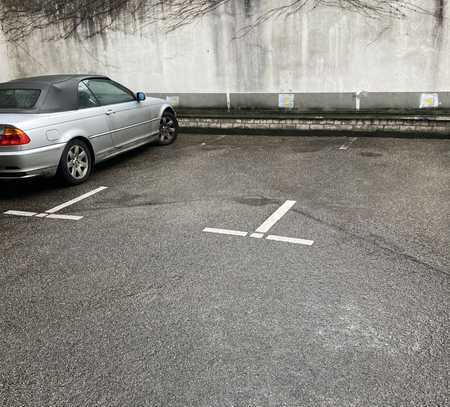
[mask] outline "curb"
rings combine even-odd
[[[402,116],[386,117],[365,115],[364,117],[346,116],[335,117],[325,116],[284,116],[246,117],[242,116],[234,117],[229,116],[215,117],[211,115],[206,116],[195,116],[179,114],[180,131],[184,133],[195,133],[257,135],[319,136],[344,136],[350,133],[361,136],[423,138],[450,138],[450,117],[446,116],[427,117],[409,116]]]

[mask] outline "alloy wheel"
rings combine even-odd
[[[83,146],[77,144],[73,144],[68,151],[67,158],[67,168],[72,177],[77,180],[83,179],[87,174],[89,170],[89,156],[87,152]]]
[[[176,135],[176,123],[174,118],[169,115],[164,115],[161,120],[160,131],[160,142],[165,144],[169,144],[172,142]]]

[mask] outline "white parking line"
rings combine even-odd
[[[273,213],[263,224],[259,226],[256,230],[257,233],[266,233],[285,215],[296,203],[296,201],[288,200]]]
[[[52,219],[71,220],[75,220],[75,221],[79,220],[83,218],[83,216],[68,215],[56,214],[50,214],[45,218]]]
[[[38,213],[34,212],[18,211],[13,210],[9,210],[5,212],[4,213],[4,214],[9,215],[20,216],[27,217],[31,217],[36,215]]]
[[[225,229],[211,228],[205,228],[203,231],[203,232],[219,234],[246,237],[248,233],[247,232],[232,230]]]
[[[315,242],[311,240],[300,239],[274,235],[270,235],[266,237],[267,240],[271,240],[276,241],[303,245],[312,246]]]
[[[352,143],[353,144],[357,139],[357,137],[352,137],[354,138],[350,138],[350,140],[346,143],[345,143],[338,149],[341,150],[348,150]]]
[[[46,213],[53,214],[63,209],[89,197],[93,195],[106,189],[108,188],[103,186],[92,191],[82,195],[69,201],[59,205],[46,211]]]
[[[252,233],[250,236],[250,237],[260,239],[264,237],[264,234],[262,233]]]

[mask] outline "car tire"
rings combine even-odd
[[[82,183],[88,179],[92,171],[93,163],[93,156],[90,149],[87,144],[87,143],[79,139],[73,139],[66,146],[61,157],[58,168],[58,174],[64,183],[70,185],[77,185]]]
[[[178,133],[178,123],[176,118],[174,114],[169,111],[165,111],[162,116],[160,123],[160,129],[158,143],[160,145],[169,145],[173,143],[177,139]]]

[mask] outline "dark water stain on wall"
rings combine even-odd
[[[270,68],[270,45],[264,42],[262,34],[265,26],[258,24],[242,37],[242,28],[252,24],[258,16],[262,15],[264,10],[260,1],[249,0],[243,1],[237,0],[233,0],[232,4],[234,9],[235,23],[230,40],[234,51],[234,59],[236,66],[235,77],[233,81],[235,85],[235,91],[245,92],[250,91],[260,91],[264,88],[267,77],[267,73]]]
[[[443,41],[444,22],[447,0],[435,0],[435,10],[434,14],[435,20],[435,25],[433,35],[435,47],[439,50],[441,49]]]
[[[442,55],[445,50],[443,48],[444,41],[445,31],[444,23],[446,15],[447,0],[434,0],[434,12],[431,14],[434,18],[434,25],[432,33],[432,42],[434,49],[435,53],[435,57],[433,61],[434,71],[432,82],[432,86],[437,89],[440,80],[442,59]]]
[[[437,4],[436,17],[438,20],[438,24],[442,26],[443,25],[444,17],[444,12],[446,4],[446,1],[444,0],[436,0]]]
[[[247,18],[251,17],[252,13],[252,0],[244,0],[244,7],[245,17]]]

